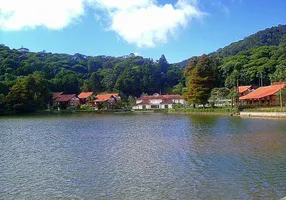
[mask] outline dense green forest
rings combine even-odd
[[[55,92],[59,91],[78,94],[82,91],[93,91],[97,93],[106,92],[120,92],[123,97],[134,96],[138,97],[143,93],[151,94],[156,92],[167,93],[175,93],[182,94],[188,90],[189,84],[193,84],[192,80],[196,73],[201,75],[202,79],[212,80],[207,91],[210,93],[210,88],[219,87],[233,88],[238,80],[240,85],[267,85],[274,81],[285,81],[286,77],[286,25],[280,25],[259,32],[208,55],[193,57],[179,63],[169,64],[164,55],[155,61],[149,58],[145,58],[131,54],[127,56],[118,57],[104,56],[87,56],[79,54],[72,55],[42,52],[22,52],[15,49],[11,49],[4,45],[0,45],[0,108],[5,106],[11,109],[18,103],[15,99],[22,99],[26,103],[33,95],[29,93],[30,87],[39,88],[45,88],[45,91]],[[46,97],[42,97],[39,92],[37,99],[34,94],[34,100],[41,99],[41,105],[35,108],[41,108]],[[203,63],[206,61],[212,66],[210,67]],[[213,74],[209,78],[203,74]],[[208,73],[208,69],[212,69],[212,73]]]
[[[178,83],[182,76],[182,70],[168,63],[164,55],[157,61],[132,54],[122,57],[98,56],[94,57],[77,54],[73,55],[61,54],[55,54],[42,52],[36,53],[26,53],[16,50],[12,50],[2,44],[0,47],[0,79],[1,83],[7,86],[2,88],[1,93],[7,94],[7,87],[11,88],[19,78],[35,73],[40,74],[43,78],[48,80],[51,91],[62,91],[66,93],[73,93],[77,94],[83,91],[107,92],[120,91],[127,95],[139,96],[142,92],[151,93],[162,91],[167,88],[171,88]]]

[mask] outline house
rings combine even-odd
[[[95,98],[95,102],[99,110],[103,107],[107,108],[107,109],[116,104],[117,102],[117,101],[121,100],[121,98],[118,93],[111,93],[107,94],[98,94]]]
[[[79,105],[79,100],[76,96],[75,94],[62,94],[56,99],[55,100],[55,104],[58,108],[59,109],[75,108],[78,103]]]
[[[250,85],[246,86],[239,86],[238,90],[239,94],[239,97],[244,96],[248,94],[253,91],[253,87]]]
[[[63,93],[64,92],[54,92],[53,95],[53,100],[55,100],[59,98]]]
[[[53,94],[52,103],[52,107],[57,107],[58,103],[56,101],[59,97],[60,99],[60,96],[64,93],[62,92],[54,92]]]
[[[182,104],[185,108],[186,104],[186,102],[181,95],[177,95],[173,94],[169,95],[160,95],[156,93],[154,95],[148,96],[143,96],[139,98],[136,99],[136,103],[133,107],[133,109],[137,110],[148,109],[165,109],[172,108],[173,106],[173,104],[178,103]]]
[[[279,103],[277,99],[277,93],[284,88],[286,88],[286,84],[280,84],[276,83],[278,84],[262,87],[260,87],[252,92],[246,95],[239,98],[240,101],[244,104],[264,104],[275,105]]]
[[[91,102],[92,104],[92,98],[94,94],[93,92],[83,92],[79,94],[78,97],[81,105],[82,104],[87,104],[85,103]]]

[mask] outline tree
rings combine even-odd
[[[162,72],[165,73],[167,72],[169,65],[169,64],[167,60],[164,55],[165,54],[161,55],[160,59],[158,61],[159,66]]]
[[[48,87],[48,83],[47,80],[43,79],[41,76],[33,74],[22,78],[18,79],[16,83],[11,89],[11,90],[7,96],[6,95],[5,101],[8,108],[14,111],[19,112],[30,112],[37,111],[37,110],[45,108],[51,100],[52,96]]]
[[[236,70],[234,70],[231,74],[231,75],[226,78],[225,82],[225,86],[230,89],[231,88],[235,87],[237,86],[237,82],[239,78],[239,72]]]
[[[132,106],[136,104],[136,98],[132,96],[128,96],[128,97],[127,101],[128,107],[132,108]]]
[[[140,75],[140,67],[138,66],[134,66],[129,69],[130,68],[126,68],[124,71],[118,78],[115,85],[115,89],[122,91],[126,96],[132,95],[135,96],[139,96],[142,92],[142,84],[140,80],[141,79]]]
[[[229,89],[224,87],[225,88],[213,88],[211,92],[210,100],[212,101],[212,107],[214,107],[215,103],[216,105],[217,100],[222,99],[220,100],[225,100],[228,96],[230,92],[230,90]]]
[[[91,90],[91,85],[89,80],[84,80],[83,85],[81,88],[81,91],[86,92],[92,91]]]
[[[56,76],[52,81],[52,82],[54,85],[53,91],[64,91],[62,92],[67,93],[74,94],[72,93],[78,94],[80,90],[79,87],[80,83],[79,85],[78,75],[74,72],[70,70],[62,69]]]
[[[102,60],[101,62],[100,58],[96,57],[98,58],[89,58],[87,63],[88,69],[88,73],[90,73],[90,74],[97,71],[98,69],[102,67]]]
[[[281,82],[286,81],[286,65],[281,65],[283,64],[279,65],[278,65],[275,72],[271,75],[270,76],[271,81],[274,82]]]
[[[4,95],[8,94],[9,90],[9,87],[5,84],[1,82],[0,83],[0,94],[6,94]]]
[[[3,112],[4,104],[4,94],[0,94],[0,113]]]
[[[91,90],[96,93],[97,93],[101,92],[102,88],[100,79],[96,72],[93,72],[89,80]]]
[[[180,82],[180,83],[174,86],[172,92],[172,93],[182,95],[183,93],[183,88],[185,88],[184,84]]]
[[[197,104],[201,104],[204,106],[207,102],[210,96],[212,88],[214,88],[215,84],[215,72],[214,70],[215,66],[211,59],[206,56],[207,55],[202,55],[197,63],[194,68],[190,71],[188,87],[187,93],[184,96],[187,98],[188,102],[193,104],[193,105]]]

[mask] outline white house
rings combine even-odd
[[[154,95],[150,96],[143,96],[139,98],[136,98],[136,103],[133,107],[133,109],[137,110],[146,109],[165,109],[172,108],[173,106],[173,104],[178,103],[182,104],[184,108],[186,106],[186,102],[181,95],[173,95],[175,94],[167,95],[160,95],[156,93]]]

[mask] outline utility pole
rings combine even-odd
[[[283,109],[282,96],[282,85],[284,84],[281,84],[280,87],[280,102],[281,112]]]
[[[239,104],[239,80],[237,77],[237,84],[236,82],[237,86],[237,90],[236,93],[237,91],[236,100],[236,105],[238,110]]]

